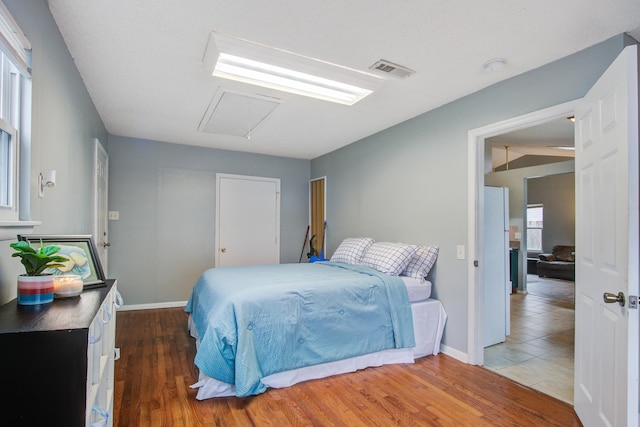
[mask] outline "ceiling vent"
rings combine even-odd
[[[220,87],[214,96],[198,128],[199,131],[220,135],[235,136],[249,139],[257,127],[264,123],[267,118],[281,102],[281,99],[254,94],[250,94],[233,91]]]
[[[386,75],[390,75],[394,77],[403,79],[415,73],[415,71],[408,68],[391,62],[383,59],[381,59],[371,66],[370,65],[369,69],[382,73]]]

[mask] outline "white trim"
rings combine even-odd
[[[4,169],[8,179],[6,186],[2,191],[6,191],[8,205],[0,205],[0,218],[4,221],[18,221],[20,217],[19,214],[19,205],[20,197],[19,193],[20,171],[20,140],[18,130],[11,122],[19,121],[19,118],[13,117],[16,104],[15,99],[8,100],[4,94],[1,103],[6,107],[11,110],[8,114],[9,118],[6,120],[0,118],[0,132],[6,133],[9,137],[9,142],[7,164],[8,170]],[[11,93],[16,89],[12,84],[4,82],[2,89],[9,89],[7,92]],[[7,78],[8,72],[2,78],[12,82],[12,80]],[[18,98],[18,107],[20,102]],[[6,71],[3,68],[2,72]]]
[[[0,241],[9,240],[15,240],[18,234],[33,234],[34,228],[41,225],[41,221],[0,221]]]
[[[467,267],[468,289],[468,338],[467,345],[468,363],[476,365],[484,365],[483,338],[483,330],[484,320],[483,311],[484,303],[483,262],[482,255],[483,230],[481,226],[483,222],[484,196],[482,190],[484,186],[484,139],[514,131],[539,125],[553,120],[572,115],[579,100],[574,100],[568,102],[468,131],[468,251],[469,255]],[[473,267],[476,259],[479,264],[478,268]]]
[[[458,350],[448,346],[441,344],[440,347],[440,352],[446,355],[454,358],[464,363],[469,363],[468,358],[468,354],[462,352]]]
[[[24,33],[3,2],[0,2],[0,38],[4,42],[0,44],[0,50],[4,51],[12,60],[24,75],[30,75],[31,61],[30,55],[31,45]]]
[[[176,301],[172,302],[154,303],[124,305],[117,311],[129,311],[140,310],[159,309],[172,308],[183,307],[187,305],[187,301]]]

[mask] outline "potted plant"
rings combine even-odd
[[[12,254],[12,257],[20,257],[26,273],[18,276],[18,304],[27,305],[33,305],[47,303],[53,301],[54,291],[54,276],[50,274],[43,274],[44,270],[48,268],[54,268],[63,266],[61,263],[68,261],[65,256],[55,255],[60,251],[60,247],[54,246],[44,246],[41,241],[40,248],[37,250],[31,247],[29,243],[25,241],[19,241],[10,245],[16,252]]]

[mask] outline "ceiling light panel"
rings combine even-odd
[[[370,94],[384,83],[384,79],[374,75],[259,44],[213,33],[212,32],[204,59],[205,66],[211,66],[213,76],[323,100],[346,105],[352,105]]]

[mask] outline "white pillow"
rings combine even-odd
[[[363,265],[373,268],[381,272],[391,275],[399,275],[406,267],[411,260],[414,254],[418,250],[418,246],[401,243],[381,242],[376,242],[371,245],[366,252],[362,261]]]
[[[374,240],[370,238],[345,238],[331,257],[330,261],[349,264],[360,264],[365,252],[373,244]]]
[[[436,261],[438,254],[439,248],[434,246],[426,246],[424,247],[420,247],[414,254],[412,258],[402,273],[403,276],[406,276],[421,279],[426,277]]]

